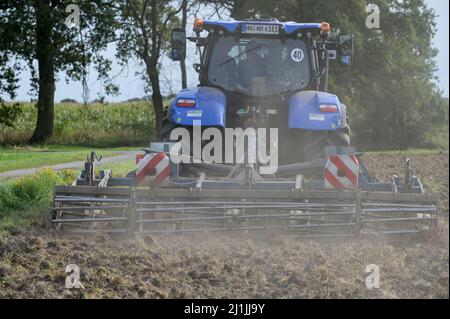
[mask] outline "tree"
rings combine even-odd
[[[58,74],[62,72],[68,78],[76,80],[84,80],[84,87],[88,88],[85,82],[88,64],[94,63],[100,76],[106,76],[110,66],[110,62],[101,57],[100,53],[114,37],[114,30],[113,25],[114,19],[113,8],[107,5],[107,1],[97,0],[93,1],[71,0],[7,0],[0,3],[0,59],[5,67],[14,71],[6,75],[0,73],[0,82],[6,83],[0,89],[10,94],[17,88],[15,84],[21,71],[27,66],[31,71],[32,88],[38,93],[37,108],[37,123],[31,142],[42,142],[53,134],[55,81]],[[79,27],[72,27],[65,22],[68,16],[65,9],[70,5],[75,4],[79,10]]]
[[[182,14],[181,23],[181,29],[185,30],[186,33],[187,18],[188,12],[188,0],[182,0],[181,7]],[[183,89],[187,88],[187,75],[185,59],[182,59],[180,62],[181,77],[182,83],[182,87]]]
[[[366,0],[342,0],[326,1],[304,0],[287,0],[274,5],[272,0],[236,0],[232,12],[232,17],[238,19],[246,18],[258,12],[286,21],[311,22],[330,21],[333,30],[339,30],[345,33],[354,33],[356,40],[354,65],[350,68],[345,68],[338,65],[330,65],[329,91],[338,95],[347,106],[350,112],[352,127],[355,134],[353,141],[361,148],[396,148],[417,147],[425,142],[426,133],[436,124],[442,122],[446,107],[437,88],[434,76],[436,51],[432,46],[432,39],[435,33],[435,13],[427,7],[424,0],[382,0],[372,1],[380,7],[381,26],[379,30],[367,28],[365,23],[368,15],[366,11]]]
[[[187,20],[190,12],[191,14],[191,18],[196,18],[201,8],[205,10],[208,9],[214,11],[210,18],[213,16],[220,19],[221,15],[225,12],[229,12],[231,10],[234,0],[182,0],[181,3],[181,29],[185,30],[186,33]],[[180,63],[181,77],[182,87],[183,89],[187,87],[187,77],[186,64],[185,60],[181,60]]]
[[[179,23],[177,15],[182,10],[182,6],[178,3],[174,6],[163,0],[123,0],[120,4],[120,13],[118,19],[120,29],[117,46],[117,55],[122,63],[126,63],[132,58],[136,58],[143,62],[145,68],[144,77],[152,91],[152,100],[155,113],[155,137],[160,136],[163,116],[163,100],[160,87],[159,68],[159,61],[162,54],[166,53],[169,47],[170,29]]]
[[[15,97],[15,91],[17,88],[17,78],[14,77],[16,65],[13,64],[9,65],[7,63],[7,59],[6,55],[0,54],[0,74],[3,74],[0,77],[0,92],[6,92],[12,101]],[[0,95],[0,125],[8,126],[13,128],[13,123],[20,114],[20,109],[17,103],[11,104],[6,104]],[[1,32],[1,25],[0,30]]]

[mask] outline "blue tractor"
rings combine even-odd
[[[195,37],[187,38],[195,42],[200,52],[200,63],[194,65],[199,74],[199,87],[182,90],[170,103],[164,120],[162,141],[152,143],[145,153],[136,158],[136,169],[125,178],[115,177],[109,169],[96,176],[95,164],[100,159],[92,152],[75,186],[59,185],[55,187],[53,222],[59,229],[84,234],[100,232],[136,235],[177,234],[230,232],[234,237],[239,232],[250,233],[291,234],[299,238],[343,239],[348,237],[375,236],[412,236],[428,229],[437,229],[437,194],[426,193],[418,177],[413,175],[409,158],[405,162],[405,181],[394,175],[390,182],[384,182],[370,176],[359,153],[349,148],[349,130],[346,108],[335,95],[327,93],[328,62],[333,59],[346,66],[352,63],[353,36],[343,35],[331,40],[329,23],[313,24],[283,22],[271,19],[223,22],[195,20]],[[211,161],[178,162],[174,160],[186,139],[182,138],[182,143],[169,142],[172,132],[206,131],[225,132],[256,128],[263,132],[266,127],[279,129],[278,153],[281,165],[258,166],[250,161],[220,163]],[[186,37],[183,30],[172,30],[172,59],[185,59]],[[225,138],[228,147],[236,145]],[[201,37],[202,30],[208,32],[207,37]],[[196,158],[195,150],[188,158]]]
[[[186,39],[195,42],[200,54],[200,62],[193,65],[199,76],[199,85],[194,88],[181,90],[175,98],[170,101],[163,124],[161,139],[167,141],[172,130],[177,127],[192,129],[195,120],[201,121],[201,127],[231,128],[266,127],[278,128],[280,163],[296,163],[324,157],[324,150],[326,146],[350,147],[350,131],[346,107],[336,95],[327,92],[329,60],[335,61],[343,65],[351,65],[353,56],[353,35],[337,35],[331,40],[329,23],[308,23],[282,22],[272,19],[250,19],[242,21],[212,21],[196,19],[194,23],[195,37],[186,37],[183,29],[172,29],[172,43],[171,56],[174,61],[185,59]]]

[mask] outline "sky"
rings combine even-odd
[[[437,75],[439,79],[439,84],[440,88],[444,91],[444,96],[449,97],[449,4],[450,0],[425,0],[429,7],[433,8],[438,16],[436,20],[437,24],[438,31],[433,41],[434,45],[439,51],[437,59],[437,64],[438,68]]]
[[[449,97],[449,0],[426,0],[427,5],[434,9],[438,17],[436,19],[438,31],[433,41],[433,45],[439,50],[439,54],[436,59],[438,69],[436,75],[439,80],[438,84],[446,97]],[[145,85],[141,78],[136,72],[142,68],[137,61],[130,61],[129,65],[123,69],[118,64],[113,64],[113,69],[112,74],[117,76],[116,82],[119,86],[121,93],[117,96],[107,96],[105,100],[113,102],[124,101],[133,98],[145,96]],[[162,57],[161,86],[164,94],[176,93],[181,87],[179,63],[172,61],[166,57]],[[81,83],[70,81],[67,84],[63,74],[59,74],[56,86],[55,101],[58,102],[62,99],[69,98],[82,101],[82,92]],[[197,82],[197,75],[192,66],[198,59],[194,45],[188,41],[188,57],[186,62],[188,75],[188,86],[196,86]],[[89,93],[89,100],[93,100],[101,96],[105,95],[101,83],[96,78],[95,72],[91,71],[88,79]],[[29,77],[29,73],[23,72],[19,83],[20,87],[18,91],[18,100],[27,101],[33,97],[28,94],[30,88]],[[114,62],[114,47],[110,46],[105,52],[105,56],[111,58]],[[192,26],[188,25],[187,30],[191,30]]]

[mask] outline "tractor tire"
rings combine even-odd
[[[289,145],[287,155],[287,164],[306,162],[316,159],[323,158],[325,157],[325,147],[329,146],[342,147],[350,147],[350,130],[348,126],[334,131],[326,131],[322,132],[314,131],[307,131],[295,129],[290,132]]]
[[[164,120],[163,123],[160,136],[160,141],[165,142],[169,142],[170,140],[170,135],[173,129],[177,127],[178,126],[168,120],[166,124]]]
[[[166,142],[170,141],[170,135],[173,129],[177,127],[177,125],[169,120],[167,116],[167,111],[164,111],[164,115],[163,118],[161,131],[160,136],[160,141]]]
[[[344,128],[338,130],[329,132],[325,132],[322,134],[312,134],[310,139],[309,139],[303,143],[302,148],[303,161],[310,161],[316,159],[325,157],[325,147],[329,146],[342,147],[350,147],[350,143],[349,128]]]

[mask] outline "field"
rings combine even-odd
[[[52,198],[53,183],[71,183],[80,169],[55,172],[45,168],[33,176],[27,176],[0,182],[0,297],[13,298],[40,298],[45,297],[68,298],[263,298],[448,298],[449,249],[448,209],[448,151],[419,150],[374,152],[364,156],[369,170],[385,181],[393,174],[402,174],[401,166],[404,155],[411,157],[414,170],[428,190],[440,193],[440,227],[439,232],[398,244],[392,244],[382,238],[329,243],[299,241],[289,237],[271,236],[256,239],[247,235],[234,236],[223,234],[125,239],[119,239],[103,235],[87,238],[62,236],[51,227],[49,208]],[[0,172],[84,160],[91,149],[104,156],[112,156],[131,149],[133,145],[146,145],[151,137],[151,107],[141,103],[108,105],[56,105],[55,137],[44,146],[21,146],[31,134],[35,120],[35,110],[31,104],[22,104],[23,112],[14,129],[2,128],[0,142],[8,144],[0,148]],[[70,263],[78,264],[84,289],[72,290],[65,289],[65,266]],[[370,263],[380,266],[380,289],[367,290],[365,269]],[[115,176],[123,176],[136,167],[133,159],[124,162],[100,164],[97,169],[112,169]]]
[[[90,104],[86,105],[76,104],[55,104],[55,120],[54,135],[47,144],[56,144],[103,147],[146,145],[152,136],[153,109],[150,103],[144,102],[130,102],[126,103],[106,104]],[[14,127],[0,127],[0,144],[19,145],[25,143],[31,136],[36,123],[36,109],[33,103],[20,103],[21,113],[13,123]]]
[[[252,238],[246,235],[236,236],[211,234],[198,236],[148,237],[137,239],[117,239],[102,235],[90,238],[61,236],[49,227],[48,217],[39,220],[31,227],[14,229],[0,237],[0,297],[37,298],[47,297],[66,298],[223,298],[394,298],[449,298],[448,164],[448,153],[434,153],[415,151],[410,154],[415,171],[427,187],[441,193],[440,227],[438,232],[406,242],[394,244],[386,242],[384,238],[328,243],[304,241],[283,237]],[[366,154],[367,167],[384,179],[393,173],[401,174],[402,155],[398,152]],[[78,264],[84,289],[64,289],[65,276],[64,269],[68,263]],[[380,289],[367,290],[365,283],[366,277],[365,269],[370,263],[380,266]]]

